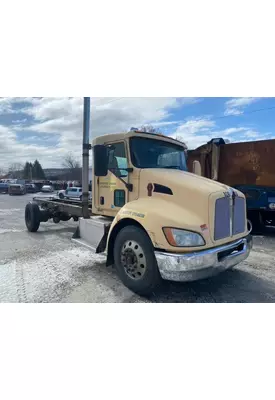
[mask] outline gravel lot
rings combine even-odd
[[[139,302],[275,302],[275,235],[254,237],[254,249],[247,261],[239,265],[235,270],[226,272],[214,278],[194,283],[182,284],[166,283],[162,293],[149,299],[140,298],[124,287],[117,277],[115,271],[111,268],[106,268],[102,257],[93,255],[90,251],[73,243],[70,239],[77,225],[75,222],[62,222],[58,224],[48,223],[42,223],[38,233],[30,233],[25,229],[24,214],[25,205],[32,197],[32,193],[24,196],[18,196],[0,195],[0,302]]]

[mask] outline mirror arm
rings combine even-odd
[[[110,172],[118,179],[123,183],[129,192],[132,192],[133,190],[133,184],[125,182],[121,177],[117,176],[114,172],[114,170],[119,170],[120,172],[120,169],[109,169]],[[127,169],[122,169],[125,170]]]
[[[133,168],[112,168],[108,169],[112,172],[115,171],[122,171],[120,170],[127,171],[128,173],[132,173],[133,172]]]

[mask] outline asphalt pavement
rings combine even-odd
[[[121,283],[112,267],[106,268],[103,256],[93,254],[87,249],[79,246],[70,240],[78,222],[42,223],[37,233],[29,233],[25,227],[24,214],[25,205],[35,195],[13,196],[0,194],[0,302],[78,302],[82,303],[91,302],[116,302],[120,303],[139,302],[275,302],[275,235],[254,237],[254,248],[247,260],[239,265],[234,270],[223,273],[214,278],[192,283],[166,283],[161,294],[145,299],[134,294]]]

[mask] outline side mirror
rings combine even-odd
[[[201,165],[199,161],[195,160],[194,162],[193,160],[193,173],[199,176],[203,175],[202,174]]]
[[[96,145],[93,147],[94,167],[94,173],[96,177],[106,176],[108,173],[108,151],[106,146],[102,145]]]

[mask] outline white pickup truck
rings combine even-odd
[[[69,198],[76,198],[82,201],[82,188],[80,187],[69,187],[65,190],[59,190],[57,193],[57,194],[60,199]],[[89,192],[89,200],[91,200],[92,199],[91,192]]]

